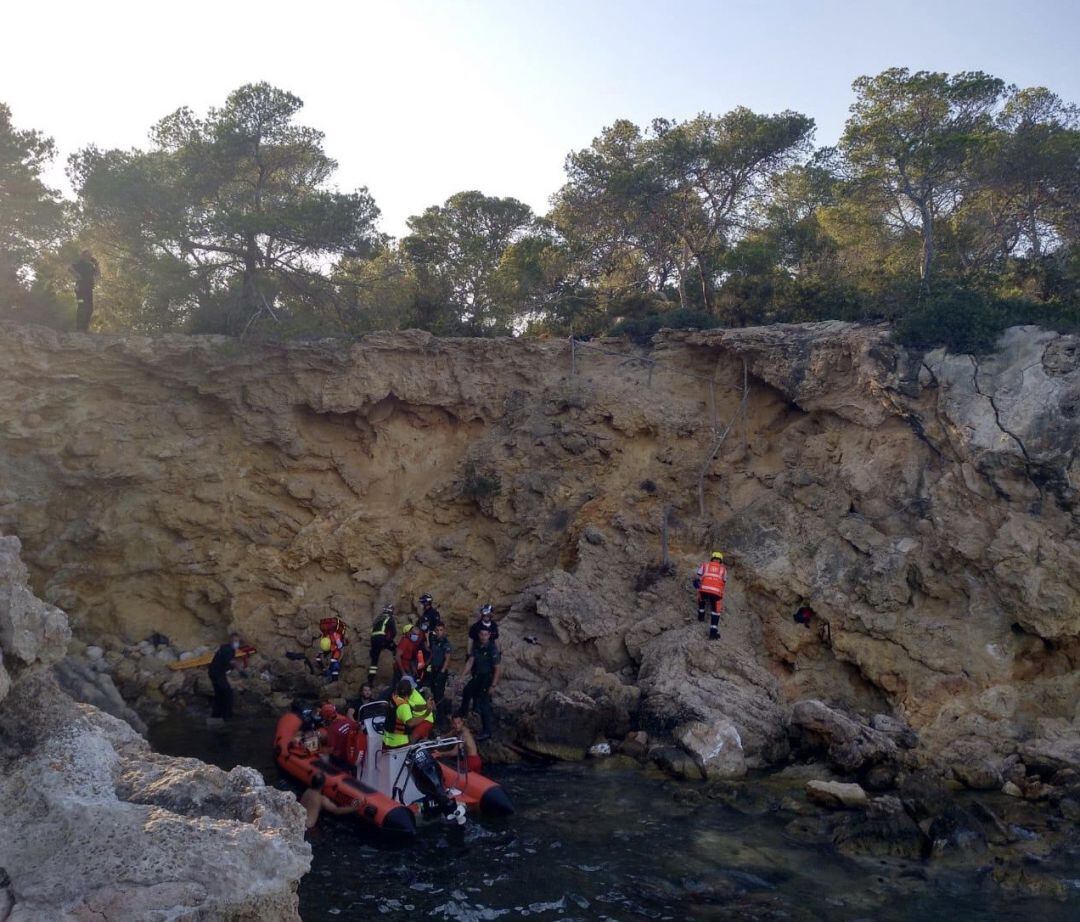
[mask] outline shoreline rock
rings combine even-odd
[[[299,922],[296,888],[312,857],[304,836],[304,812],[291,794],[268,788],[255,770],[239,768],[227,773],[193,759],[174,759],[152,752],[147,742],[126,722],[87,704],[76,703],[60,688],[50,667],[65,654],[67,625],[63,614],[27,591],[16,538],[0,537],[0,668],[7,679],[0,693],[0,865],[6,876],[0,895],[0,908],[20,922],[79,922],[90,918],[203,920],[207,922]],[[91,682],[79,665],[63,674]]]

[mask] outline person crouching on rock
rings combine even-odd
[[[301,795],[300,802],[306,811],[305,829],[310,830],[315,826],[323,810],[336,815],[343,815],[354,812],[359,808],[359,800],[353,801],[350,805],[341,806],[337,804],[329,797],[322,792],[326,781],[324,773],[316,772],[310,780],[308,789]]]
[[[697,608],[699,622],[703,622],[707,610],[710,614],[709,640],[719,639],[718,627],[720,617],[723,611],[723,598],[726,587],[727,573],[723,553],[719,551],[713,551],[710,560],[702,563],[697,568],[694,586],[698,589]]]
[[[228,672],[235,668],[242,642],[239,634],[232,633],[229,642],[220,646],[208,667],[208,674],[213,688],[214,694],[210,717],[225,720],[231,720],[233,716],[233,691],[227,677]]]

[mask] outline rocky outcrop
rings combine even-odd
[[[158,756],[128,724],[64,694],[48,666],[64,655],[68,629],[63,612],[35,598],[26,586],[16,538],[0,536],[0,638],[5,674],[13,679],[0,703],[0,865],[7,885],[0,887],[0,917],[11,922],[87,922],[99,919],[242,921],[298,920],[296,885],[310,863],[310,849],[303,839],[303,812],[292,795],[267,788],[256,771],[239,767],[228,773],[195,760]]]
[[[258,640],[272,688],[286,671],[283,652],[306,648],[318,617],[337,612],[364,641],[370,617],[385,600],[404,606],[424,591],[433,592],[457,639],[479,602],[491,600],[502,620],[506,670],[494,701],[506,724],[522,727],[526,743],[575,751],[639,728],[668,737],[687,724],[734,727],[748,768],[787,758],[792,703],[814,699],[865,722],[870,715],[892,715],[918,735],[914,757],[972,785],[999,784],[1015,764],[1041,774],[1073,761],[1080,736],[1080,541],[1077,528],[1080,361],[1078,339],[1025,327],[1007,331],[993,357],[910,353],[893,344],[885,327],[833,323],[662,334],[648,350],[613,341],[578,346],[539,340],[445,340],[418,333],[372,335],[352,343],[242,344],[222,338],[85,336],[0,325],[0,527],[20,534],[39,594],[69,610],[78,641],[115,637],[126,650],[160,630],[182,651],[215,643],[232,627]],[[725,549],[731,575],[721,642],[708,645],[694,612],[687,574],[712,545]],[[804,600],[818,613],[808,629],[790,618]],[[364,673],[357,645],[344,679],[354,687]],[[567,708],[585,721],[573,736],[560,718]]]

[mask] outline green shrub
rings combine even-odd
[[[648,314],[642,317],[626,318],[615,324],[611,331],[612,335],[624,335],[636,342],[646,343],[660,330],[664,328],[680,329],[689,327],[703,329],[719,326],[716,318],[708,311],[689,309],[675,309],[662,312]]]
[[[978,354],[991,351],[999,335],[1009,323],[1008,316],[999,301],[989,299],[978,290],[956,287],[949,287],[939,290],[900,317],[895,326],[894,335],[897,341],[906,346],[918,349],[930,349],[944,346],[949,352]]]

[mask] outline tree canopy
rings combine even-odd
[[[63,207],[56,192],[48,188],[42,180],[42,172],[55,155],[55,147],[51,139],[34,130],[18,129],[13,125],[11,109],[0,102],[0,298],[18,307],[25,299],[27,283],[39,258],[57,243],[61,234]]]
[[[54,147],[41,133],[13,127],[9,110],[0,104],[0,287],[6,303],[73,311],[69,266],[74,252],[88,246],[101,262],[98,326],[146,331],[178,330],[271,336],[354,335],[377,329],[415,327],[452,335],[624,333],[645,338],[660,328],[836,318],[897,320],[901,335],[913,343],[985,344],[1005,322],[1037,322],[1063,328],[1080,327],[1080,110],[1045,87],[1016,87],[983,72],[942,73],[895,68],[854,80],[850,115],[836,147],[813,148],[814,120],[798,112],[756,113],[744,107],[682,120],[658,117],[643,125],[617,118],[565,161],[565,180],[544,216],[515,198],[464,190],[408,219],[409,233],[397,241],[377,231],[379,211],[367,190],[338,191],[322,133],[299,122],[301,100],[264,82],[241,87],[203,116],[181,107],[152,127],[145,150],[82,149],[68,164],[78,199],[66,204],[41,181]]]
[[[365,189],[345,194],[327,188],[337,164],[324,152],[322,132],[293,122],[303,104],[296,96],[263,83],[244,86],[230,94],[223,107],[211,109],[203,119],[183,107],[160,121],[151,131],[151,151],[103,151],[90,147],[74,157],[70,169],[88,222],[95,225],[125,259],[168,281],[171,291],[165,313],[194,320],[196,328],[238,333],[258,312],[272,313],[279,301],[311,303],[335,297],[323,269],[333,257],[371,254],[380,242],[374,228],[379,211]]]

